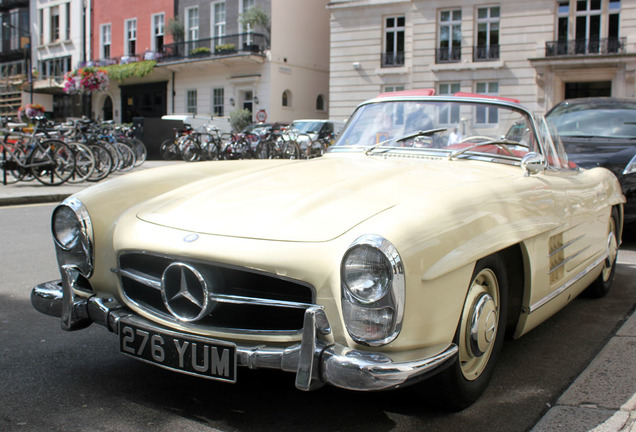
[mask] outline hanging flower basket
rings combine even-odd
[[[20,122],[29,123],[33,118],[44,115],[45,110],[43,106],[38,104],[29,104],[20,107],[18,111],[18,118]]]
[[[78,94],[104,91],[108,89],[109,83],[108,73],[105,69],[90,67],[86,67],[71,71],[66,73],[64,77],[64,89],[67,94]]]

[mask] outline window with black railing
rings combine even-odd
[[[225,35],[216,37],[200,39],[168,44],[164,44],[163,51],[160,55],[160,61],[173,61],[180,58],[203,57],[214,57],[241,54],[258,54],[262,53],[269,48],[269,40],[266,35],[258,33],[248,32],[239,34]]]
[[[477,44],[473,49],[473,61],[490,61],[499,59],[500,50],[499,49],[500,11],[500,7],[484,7],[478,9],[477,20]]]
[[[500,49],[499,45],[488,45],[482,46],[478,45],[478,46],[473,47],[473,61],[477,62],[480,61],[494,61],[500,59]]]
[[[455,63],[461,61],[461,46],[453,46],[449,47],[438,48],[436,51],[436,63]]]
[[[461,58],[461,41],[462,37],[461,30],[461,22],[462,18],[461,9],[456,9],[452,10],[444,10],[440,11],[439,20],[439,44],[436,53],[436,63],[460,62]]]
[[[396,17],[389,17],[385,18],[384,35],[384,51],[382,54],[381,63],[382,67],[399,67],[404,65],[405,33],[405,16],[398,16]]]
[[[546,57],[566,56],[597,55],[620,54],[625,53],[626,42],[626,38],[621,38],[584,39],[560,41],[547,41],[545,47]]]

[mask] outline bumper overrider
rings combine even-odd
[[[331,333],[330,324],[321,306],[314,306],[305,311],[301,342],[285,348],[263,346],[236,346],[236,365],[252,369],[269,368],[296,373],[296,387],[302,390],[312,390],[328,384],[351,390],[379,390],[392,389],[415,383],[438,372],[455,361],[458,349],[454,343],[434,356],[423,350],[415,350],[404,353],[385,353],[357,350],[338,344],[327,344],[321,338]],[[81,298],[73,294],[80,272],[71,267],[62,267],[62,280],[46,282],[34,287],[30,298],[35,309],[42,313],[61,318],[62,329],[71,331],[84,328],[94,322],[103,326],[114,333],[119,333],[121,321],[133,322],[142,327],[159,332],[173,332],[131,312],[114,299],[97,297]],[[211,339],[210,343],[219,342]]]

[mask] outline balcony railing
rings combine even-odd
[[[621,38],[588,39],[586,40],[582,39],[563,41],[552,41],[546,42],[546,57],[585,55],[594,55],[621,54],[625,53],[626,38]]]
[[[461,61],[461,46],[453,46],[451,47],[438,48],[436,51],[436,63],[455,63]]]
[[[386,53],[382,53],[381,58],[381,63],[382,67],[399,67],[404,66],[404,52],[390,52]]]
[[[161,52],[146,51],[142,54],[135,54],[95,60],[79,64],[78,67],[91,66],[102,67],[117,64],[124,64],[147,60],[155,60],[159,62],[198,58],[210,58],[235,54],[262,53],[269,48],[269,40],[265,35],[250,32],[246,33],[174,43],[165,45]]]
[[[484,61],[494,61],[500,58],[500,45],[482,45],[473,47],[473,62]]]
[[[262,53],[269,48],[269,40],[265,35],[256,33],[249,32],[244,33],[175,43],[165,45],[160,57],[158,61],[173,61],[176,59],[180,59],[223,56],[235,54],[258,53]]]

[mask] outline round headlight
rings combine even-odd
[[[359,302],[365,304],[375,303],[386,295],[390,288],[393,274],[390,262],[384,254],[379,250],[369,245],[359,245],[349,250],[343,259],[342,272],[342,276],[345,286],[351,295]]]
[[[81,224],[75,212],[70,208],[66,206],[59,206],[55,211],[52,220],[52,229],[54,237],[58,244],[65,249],[71,249],[76,245],[81,235]]]

